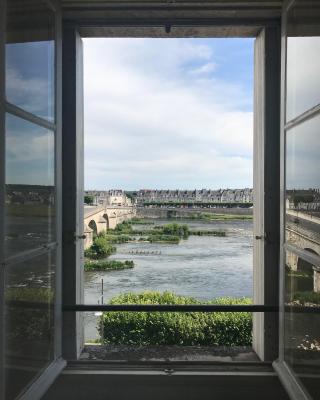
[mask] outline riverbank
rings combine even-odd
[[[160,207],[154,208],[150,207],[137,207],[137,219],[148,219],[152,220],[161,219],[167,219],[171,220],[178,219],[178,220],[183,219],[187,220],[190,219],[202,219],[201,215],[206,214],[216,216],[211,220],[217,220],[230,219],[239,219],[246,216],[250,219],[252,219],[253,213],[253,208],[229,208],[225,207],[205,208],[198,208],[176,207],[170,206],[172,207]]]

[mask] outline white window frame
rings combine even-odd
[[[255,243],[254,248],[254,303],[278,307],[279,279],[279,209],[280,205],[279,192],[279,160],[280,136],[279,132],[280,88],[280,20],[268,20],[258,25],[236,21],[229,31],[230,37],[256,37],[255,53],[254,150],[254,187],[255,193],[254,228]],[[63,292],[64,305],[73,307],[83,303],[83,246],[82,242],[83,228],[82,200],[83,196],[83,103],[82,48],[81,37],[109,36],[122,37],[151,37],[156,34],[164,36],[168,26],[181,26],[206,28],[204,37],[226,37],[225,26],[214,21],[202,23],[190,20],[186,24],[176,21],[165,21],[161,24],[150,25],[147,20],[128,24],[124,21],[112,21],[68,22],[64,28],[63,59],[63,133],[63,171],[63,202],[64,244],[63,255],[65,288]],[[278,356],[278,313],[255,313],[254,318],[254,333],[253,348],[262,361],[274,361]],[[64,357],[70,360],[78,359],[83,347],[83,327],[81,313],[66,311],[64,315]]]

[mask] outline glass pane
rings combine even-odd
[[[288,15],[288,19],[287,58],[287,121],[291,120],[304,112],[320,103],[320,81],[319,77],[320,63],[320,27],[319,23],[320,11],[320,6],[319,1],[305,1],[301,0],[296,2],[296,6],[292,8]]]
[[[319,165],[320,143],[320,115],[308,121],[295,128],[290,129],[287,133],[286,146],[286,183],[287,187],[286,194],[286,227],[287,241],[301,248],[320,255],[320,172]]]
[[[320,267],[312,264],[293,253],[287,252],[286,262],[285,285],[285,302],[286,306],[285,321],[285,361],[292,367],[311,394],[318,394],[313,398],[317,399],[319,394],[320,362],[320,315],[319,311],[320,301]],[[302,308],[302,312],[297,312],[297,307]]]
[[[5,230],[6,242],[5,246],[6,256],[10,256],[19,252],[40,246],[55,240],[54,212],[54,132],[8,114],[6,118],[6,195]]]
[[[5,311],[6,329],[5,339],[6,377],[6,399],[10,400],[15,398],[48,364],[54,357],[54,315],[55,261],[55,251],[14,265],[6,266],[6,289],[5,293],[6,305]]]
[[[54,28],[55,24],[54,17],[54,13],[48,9],[43,1],[19,0],[8,0],[7,34],[6,57],[6,96],[8,101],[21,108],[36,115],[50,120],[54,120]]]

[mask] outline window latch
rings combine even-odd
[[[86,235],[84,234],[80,235],[74,234],[74,238],[77,239],[86,239]]]
[[[175,372],[174,369],[170,368],[166,368],[165,370],[164,368],[164,373],[168,375],[171,375]]]

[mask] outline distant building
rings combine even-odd
[[[129,206],[133,205],[131,199],[127,196],[123,190],[115,189],[111,189],[113,190],[99,191],[91,190],[85,191],[84,195],[92,196],[94,200],[93,203],[95,205],[122,206]]]
[[[138,191],[137,196],[137,203],[150,202],[192,202],[215,203],[253,203],[253,189],[249,188],[245,188],[243,189],[223,189],[213,190],[209,189],[193,190],[159,190],[143,189]]]

